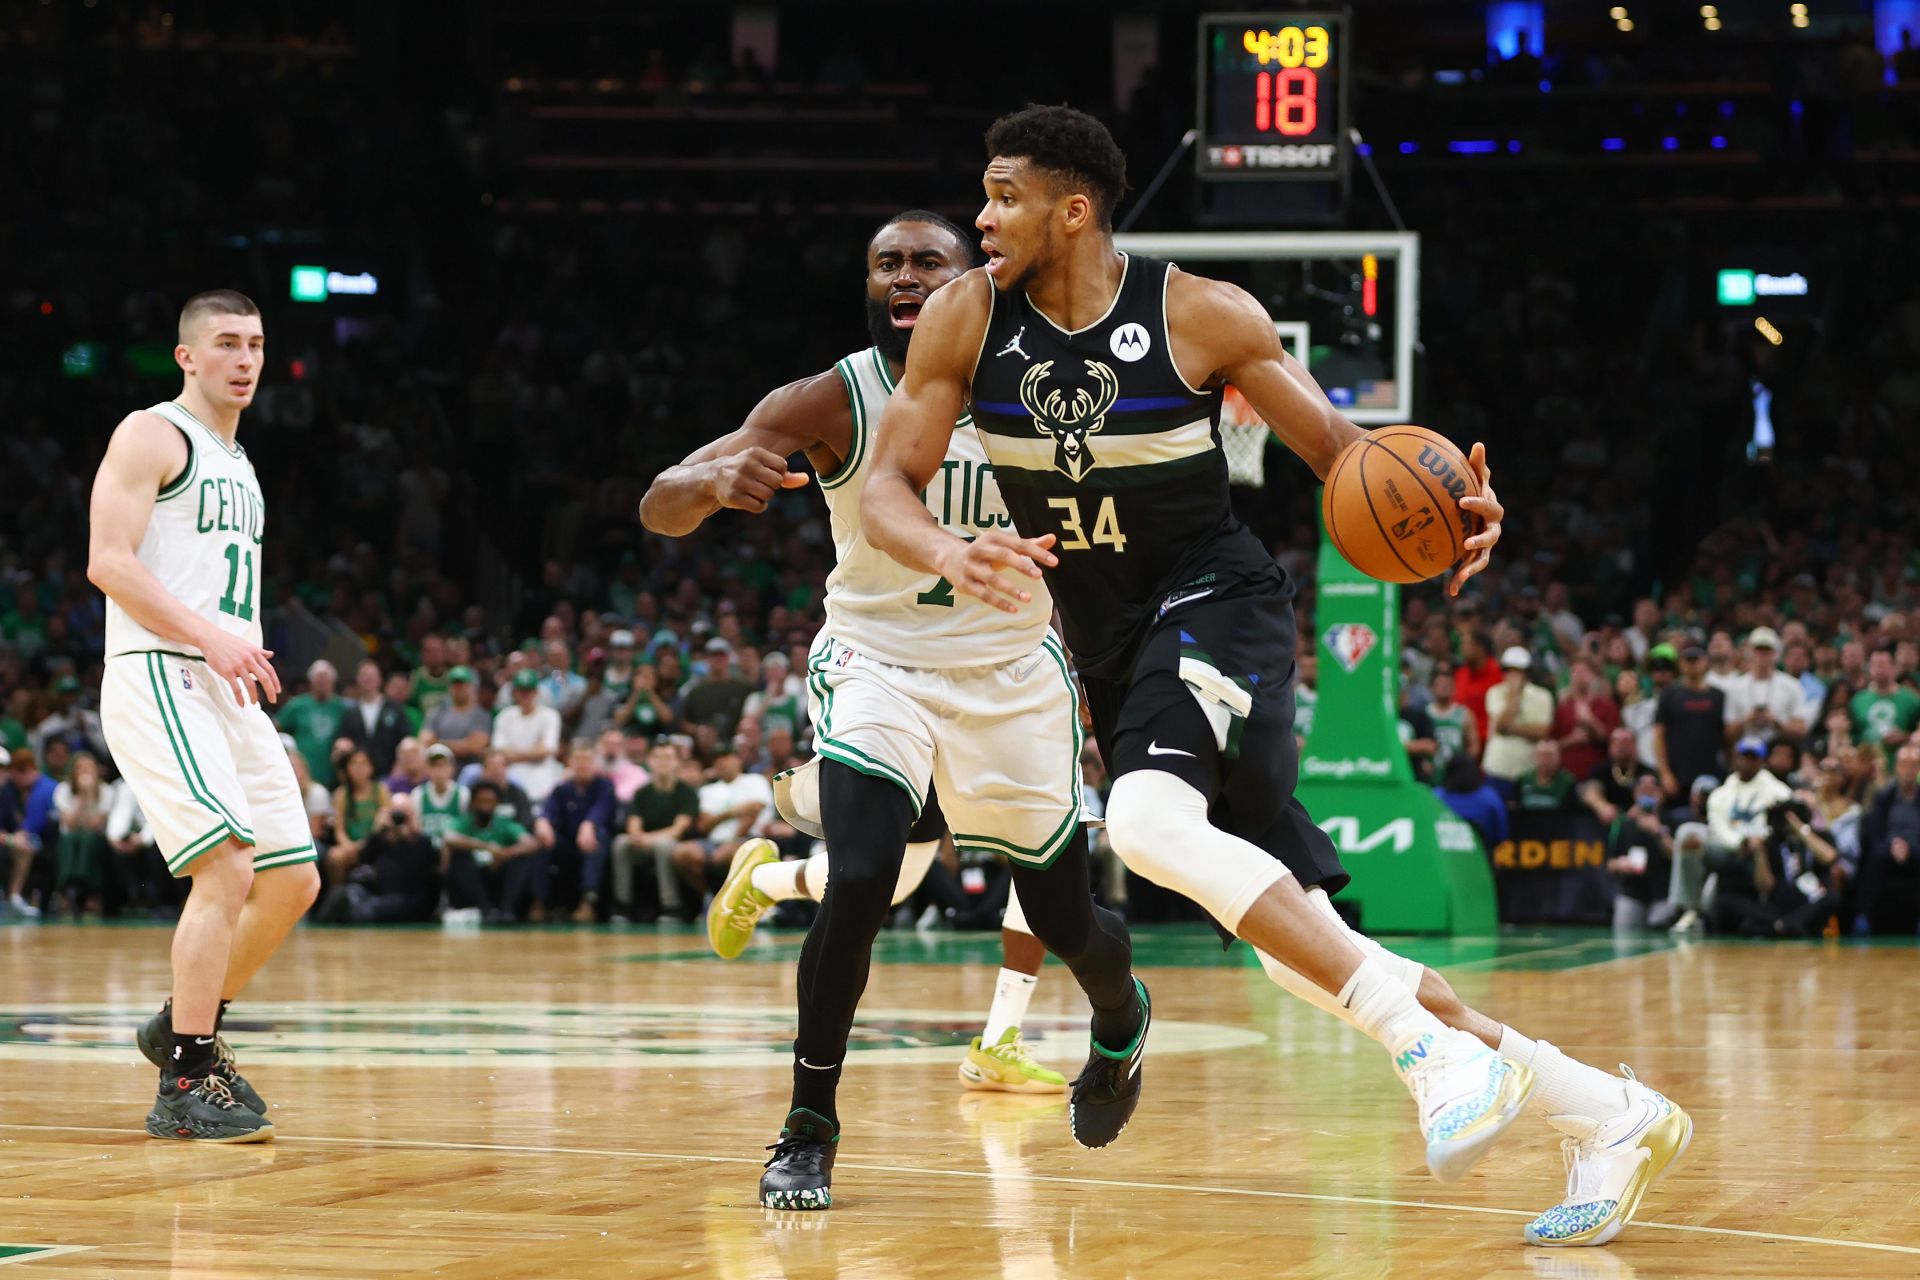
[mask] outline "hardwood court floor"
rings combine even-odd
[[[741,962],[719,963],[692,930],[472,933],[301,930],[236,1010],[230,1033],[281,1134],[271,1146],[208,1148],[149,1141],[140,1130],[153,1079],[130,1042],[165,985],[168,933],[156,928],[17,926],[0,930],[0,1259],[25,1277],[807,1277],[1417,1277],[1920,1276],[1920,952],[1901,946],[1615,943],[1605,935],[1565,933],[1405,944],[1483,1008],[1606,1067],[1622,1059],[1690,1109],[1699,1127],[1688,1157],[1648,1196],[1637,1224],[1609,1248],[1554,1252],[1523,1246],[1520,1225],[1561,1194],[1561,1164],[1550,1130],[1529,1115],[1469,1180],[1444,1187],[1426,1177],[1410,1104],[1376,1046],[1285,995],[1197,930],[1141,931],[1138,960],[1157,1004],[1142,1107],[1118,1145],[1096,1153],[1072,1145],[1059,1101],[962,1094],[954,1046],[977,1030],[993,981],[996,939],[884,935],[842,1094],[845,1136],[830,1213],[776,1215],[755,1205],[759,1163],[785,1108],[795,934],[766,934]],[[1072,1073],[1085,1045],[1078,990],[1050,964],[1028,1022],[1046,1057]]]

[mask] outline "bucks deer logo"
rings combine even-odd
[[[1117,400],[1118,384],[1116,375],[1105,362],[1083,360],[1094,386],[1061,387],[1048,385],[1055,362],[1050,360],[1029,367],[1020,384],[1021,402],[1032,417],[1037,431],[1055,440],[1054,467],[1077,483],[1098,463],[1088,444],[1088,438],[1102,430],[1105,417]]]

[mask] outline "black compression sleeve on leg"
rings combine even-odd
[[[1112,1046],[1128,1044],[1137,1029],[1139,1014],[1131,973],[1131,943],[1127,927],[1117,914],[1095,903],[1091,894],[1090,859],[1084,827],[1078,829],[1052,865],[1043,870],[1010,859],[1014,885],[1032,934],[1067,965],[1086,994],[1093,1009],[1093,1035],[1100,1044]]]
[[[827,759],[820,763],[822,822],[828,845],[829,873],[823,901],[801,949],[797,979],[799,1029],[793,1045],[795,1054],[793,1107],[808,1109],[838,1124],[834,1098],[855,1011],[868,979],[872,944],[888,913],[914,814],[911,800],[900,786]]]

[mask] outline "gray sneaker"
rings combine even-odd
[[[211,1074],[196,1081],[179,1075],[162,1077],[155,1103],[146,1120],[147,1134],[156,1138],[217,1143],[247,1143],[271,1140],[274,1135],[273,1124],[241,1104],[222,1076]]]
[[[241,1105],[260,1116],[267,1115],[268,1106],[247,1080],[239,1073],[230,1045],[218,1035],[215,1042],[216,1061],[212,1073],[222,1078]],[[172,1043],[166,1028],[165,1009],[147,1021],[136,1034],[137,1044],[144,1057],[163,1072],[170,1070]]]

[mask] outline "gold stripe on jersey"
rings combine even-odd
[[[1209,420],[1200,419],[1170,430],[1144,435],[1088,435],[1086,445],[1099,456],[1099,468],[1111,469],[1168,463],[1209,453],[1216,448]],[[1036,432],[1031,438],[1010,436],[996,432],[982,433],[982,439],[995,468],[1042,472],[1055,470],[1058,445],[1054,437]]]

